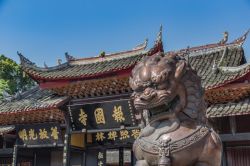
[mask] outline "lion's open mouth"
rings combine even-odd
[[[173,105],[176,101],[176,100],[179,101],[179,97],[178,94],[175,98],[171,99],[168,98],[169,95],[167,94],[165,95],[161,95],[161,97],[157,99],[151,100],[150,102],[146,102],[138,101],[140,102],[135,102],[134,105],[137,110],[145,110],[143,109],[149,110],[153,110],[158,109],[158,107],[160,108],[164,106],[165,108],[165,110],[169,108],[169,106]]]
[[[179,102],[180,100],[179,96],[176,96],[174,99],[167,103],[160,105],[159,106],[148,109],[150,113],[151,118],[153,116],[158,116],[162,114],[163,113],[169,112],[173,110]]]

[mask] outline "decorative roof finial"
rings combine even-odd
[[[57,60],[58,65],[61,65],[62,64],[62,60],[60,59]]]
[[[157,38],[155,42],[153,47],[147,52],[147,56],[150,56],[160,52],[163,53],[164,51],[162,40],[162,24],[160,27],[160,30],[157,36]]]
[[[242,37],[242,40],[246,40],[248,33],[249,35],[250,29],[248,29],[244,34]]]
[[[44,62],[44,67],[47,68],[48,68],[47,64]]]
[[[144,47],[146,48],[148,44],[148,38],[146,38],[144,42]]]
[[[99,57],[104,58],[105,56],[105,51],[102,51],[99,56]]]
[[[67,61],[68,62],[74,60],[76,59],[72,56],[67,53],[69,52],[65,52],[65,57]]]
[[[223,33],[223,39],[218,43],[221,44],[226,44],[226,43],[228,40],[229,33],[226,31]]]
[[[143,43],[138,45],[134,48],[133,49],[133,50],[142,49],[140,48],[146,49],[148,41],[147,37]]]
[[[12,100],[12,96],[5,90],[3,90],[2,94],[5,101],[11,101]]]
[[[190,46],[187,46],[185,53],[185,56],[187,56],[187,63],[189,66],[189,60],[190,50]]]
[[[160,29],[157,36],[157,41],[156,42],[162,41],[162,31],[163,27],[161,23],[160,28]]]

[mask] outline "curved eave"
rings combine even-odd
[[[35,111],[41,111],[50,110],[59,109],[59,107],[66,103],[68,100],[69,102],[69,97],[66,98],[65,96],[65,99],[62,101],[58,103],[46,106],[35,107],[31,107],[28,105],[25,107],[21,107],[23,108],[16,109],[13,111],[2,111],[0,112],[0,116],[2,116],[10,114],[26,113],[27,113]],[[16,103],[12,103],[13,105]]]
[[[67,54],[66,55],[68,61],[66,63],[53,67],[40,68],[23,56],[20,56],[21,64],[24,71],[35,80],[39,82],[58,81],[66,80],[71,81],[82,79],[90,79],[98,77],[104,77],[106,76],[130,72],[137,62],[139,60],[144,56],[150,56],[154,54],[159,52],[163,52],[162,37],[162,27],[161,27],[154,45],[150,50],[146,51],[147,43],[147,39],[144,43],[137,46],[131,50],[117,53],[109,54],[102,57],[96,57],[80,59],[76,59]],[[98,68],[98,71],[91,71],[96,69],[94,68]],[[73,74],[72,71],[77,71]],[[110,68],[106,66],[111,66]],[[78,72],[81,70],[83,72]]]
[[[118,72],[122,72],[128,70],[130,70],[135,64],[133,61],[132,65],[129,61],[132,57],[132,61],[138,57],[143,57],[141,56],[147,55],[148,51],[144,51],[147,45],[147,39],[144,43],[129,51],[117,53],[115,54],[111,54],[104,57],[97,57],[89,58],[81,60],[71,60],[66,62],[66,63],[53,67],[48,67],[44,68],[38,67],[32,62],[19,53],[18,55],[20,56],[21,66],[24,71],[31,77],[35,80],[39,82],[42,81],[63,80],[68,79],[74,79],[72,80],[84,78],[88,79],[94,77],[112,74],[114,74]],[[99,63],[106,63],[109,67],[108,63],[112,63],[113,60],[122,61],[123,59],[127,59],[128,60],[128,64],[123,66],[118,66],[115,68],[107,69],[107,71],[95,73],[79,74],[80,75],[74,74],[71,76],[66,74],[64,75],[55,75],[54,77],[50,77],[48,73],[53,72],[55,72],[65,70],[70,70],[71,67],[78,66],[91,65],[95,65]]]
[[[49,107],[44,107],[34,108],[30,109],[28,108],[17,110],[14,112],[0,112],[1,117],[2,116],[13,115],[21,113],[24,114],[28,114],[35,111],[44,111],[58,109],[58,107],[56,106],[47,106]]]
[[[221,81],[221,82],[213,86],[210,86],[206,87],[206,90],[210,90],[212,89],[219,88],[226,85],[231,83],[236,82],[246,77],[247,76],[249,76],[250,78],[250,63],[245,64],[240,66],[234,67],[219,67],[218,69],[220,73],[221,71],[221,73],[226,75],[230,75],[230,79],[224,80],[226,81]],[[243,79],[242,81],[244,81]]]
[[[243,45],[247,37],[250,32],[250,29],[248,29],[242,36],[232,42],[233,43],[240,44],[238,45]]]
[[[133,68],[136,65],[134,64],[130,66],[123,69],[118,69],[104,72],[100,73],[84,75],[72,76],[54,77],[43,77],[34,73],[33,73],[26,71],[25,72],[34,79],[41,83],[42,82],[59,81],[70,81],[68,82],[79,80],[85,80],[97,78],[102,78],[116,75],[129,74],[130,74],[130,72]]]
[[[23,93],[17,98],[13,98],[9,101],[4,101],[0,103],[0,116],[8,114],[14,114],[19,113],[30,112],[38,110],[48,110],[59,109],[59,107],[66,103],[69,99],[69,97],[67,96],[59,96],[50,91],[47,90],[43,90],[38,87],[36,87],[32,89]]]
[[[65,120],[64,115],[62,111],[58,109],[45,109],[41,110],[37,109],[38,110],[32,111],[19,112],[15,113],[7,114],[4,116],[0,116],[0,125],[26,124],[35,123],[46,123],[46,122],[50,123],[52,122],[65,123]]]
[[[219,104],[215,104],[208,107],[206,111],[206,117],[209,118],[217,118],[231,116],[245,115],[249,115],[250,113],[250,99],[248,98],[246,98],[242,100],[237,102],[231,103]]]

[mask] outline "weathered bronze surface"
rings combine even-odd
[[[176,55],[166,56],[162,53],[146,57],[134,67],[130,81],[130,85],[134,92],[132,97],[135,107],[141,115],[141,124],[142,132],[133,145],[134,152],[137,159],[136,166],[153,166],[157,165],[162,166],[220,166],[221,162],[222,144],[218,135],[207,125],[205,115],[206,105],[204,101],[204,91],[201,85],[201,80],[193,69],[189,65],[184,58]]]

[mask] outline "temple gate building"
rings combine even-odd
[[[28,91],[0,101],[0,166],[12,165],[25,166],[55,166],[68,165],[72,166],[91,165],[100,165],[114,166],[133,165],[135,161],[132,149],[133,140],[139,135],[138,121],[141,117],[137,115],[130,98],[132,91],[129,85],[129,75],[135,64],[145,56],[152,56],[163,51],[162,32],[161,29],[152,48],[147,49],[147,40],[143,43],[130,50],[109,54],[102,53],[96,57],[78,59],[65,52],[66,62],[53,67],[39,67],[19,53],[22,68],[24,72],[37,82],[38,86]],[[250,118],[250,65],[246,60],[243,45],[248,33],[231,42],[227,42],[227,37],[216,43],[173,51],[165,52],[165,56],[176,54],[183,56],[202,79],[202,84],[205,90],[205,98],[208,107],[206,113],[209,122],[220,135],[223,142],[223,165],[232,166],[250,165],[250,125],[248,125]]]

